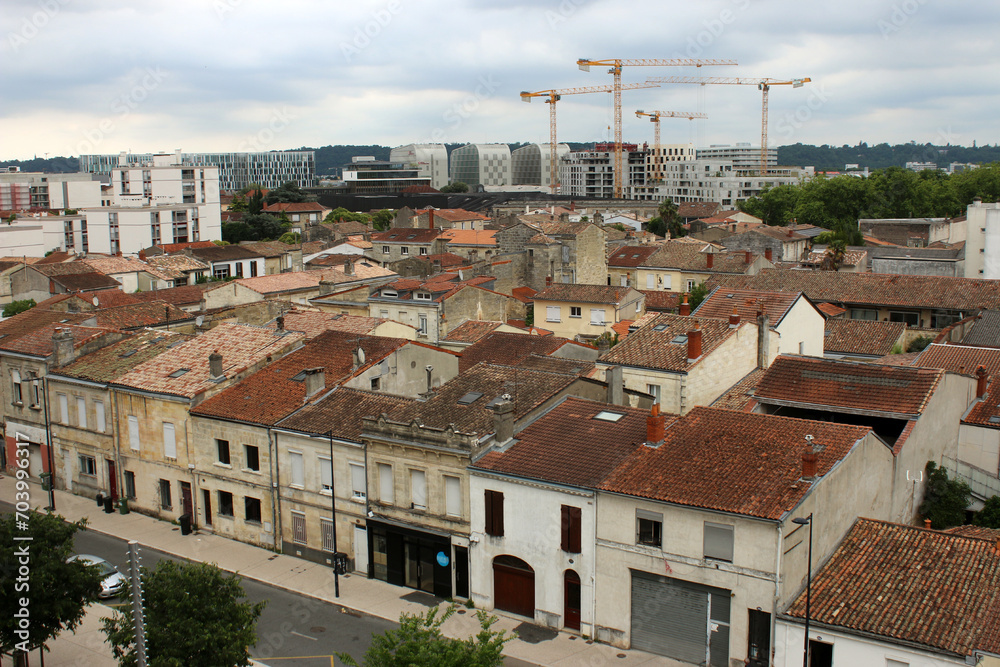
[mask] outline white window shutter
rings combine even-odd
[[[163,434],[164,456],[168,458],[176,459],[177,455],[175,431],[173,423],[163,422]]]

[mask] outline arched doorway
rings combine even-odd
[[[534,619],[535,603],[535,577],[533,569],[524,561],[513,556],[503,555],[495,557],[493,562],[494,582],[494,608],[505,611]]]
[[[574,570],[565,570],[564,575],[564,627],[569,629],[580,630],[581,595],[581,581],[579,576]]]

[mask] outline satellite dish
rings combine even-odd
[[[95,296],[93,299],[93,305],[96,307],[100,306],[99,305],[99,301],[98,297]]]
[[[363,350],[359,345],[357,354],[359,362],[364,365],[366,358],[366,356],[364,350]]]
[[[201,327],[204,321],[204,316],[200,315],[196,317],[196,326]]]

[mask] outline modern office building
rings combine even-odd
[[[431,179],[427,176],[421,176],[418,167],[408,163],[376,160],[373,156],[354,156],[351,163],[342,167],[343,181],[351,194],[379,194],[398,193],[410,186],[431,186]]]
[[[0,173],[0,210],[7,211],[29,210],[36,211],[75,209],[101,205],[101,183],[97,177],[88,173],[53,173],[6,171]]]
[[[452,151],[450,158],[450,182],[464,182],[473,190],[480,186],[488,190],[511,186],[511,152],[507,144],[469,144]]]
[[[251,153],[180,153],[181,165],[195,167],[217,167],[219,172],[219,186],[222,191],[235,191],[253,183],[268,189],[276,188],[288,181],[293,181],[301,187],[311,187],[316,185],[315,160],[315,151],[271,151]],[[116,155],[81,155],[79,159],[80,171],[107,176],[124,161],[129,165],[139,166],[153,161],[154,153],[122,153]]]
[[[543,144],[530,144],[511,152],[511,163],[512,185],[519,186],[528,186],[535,185],[546,191],[550,190],[551,182],[551,143]],[[557,180],[558,178],[558,163],[571,152],[568,144],[556,144]]]
[[[430,178],[430,186],[438,190],[448,184],[448,155],[446,147],[442,144],[409,144],[394,148],[390,151],[389,162],[396,163],[402,163],[408,167],[416,167],[420,178]]]

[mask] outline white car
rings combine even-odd
[[[128,580],[118,571],[116,567],[104,559],[93,555],[85,554],[78,554],[70,557],[67,562],[81,561],[88,565],[97,567],[102,576],[98,597],[102,599],[114,597],[118,595],[124,591],[128,584]]]

